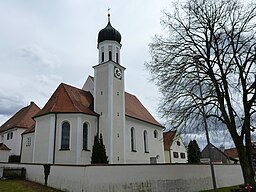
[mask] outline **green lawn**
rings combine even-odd
[[[60,190],[52,189],[54,188],[47,187],[43,185],[28,181],[24,180],[0,180],[0,191],[3,192],[61,192]]]

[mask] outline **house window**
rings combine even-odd
[[[180,141],[177,141],[177,145],[180,146],[181,145]]]
[[[143,133],[144,145],[144,149],[145,153],[148,153],[149,152],[148,145],[148,137],[146,129]]]
[[[154,138],[157,138],[158,137],[158,133],[156,129],[154,132]]]
[[[178,152],[173,152],[173,154],[174,158],[178,158],[179,157]]]
[[[83,150],[87,150],[88,148],[88,125],[89,124],[85,123],[83,125]]]
[[[27,137],[29,138],[26,138],[26,146],[31,146],[31,137]]]
[[[68,122],[64,122],[62,125],[61,141],[61,149],[65,149],[65,150],[69,149],[70,139],[70,124]]]
[[[185,159],[185,153],[180,153],[180,157],[183,159]]]
[[[136,152],[136,145],[135,134],[135,130],[133,126],[131,129],[131,151]]]
[[[9,132],[11,133],[7,133],[7,140],[9,140],[13,138],[13,132]]]

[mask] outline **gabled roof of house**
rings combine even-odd
[[[0,144],[0,150],[12,150],[8,148],[5,144],[1,143]]]
[[[228,149],[225,149],[224,152],[227,156],[234,158],[238,158],[238,153],[236,148],[232,148]]]
[[[163,134],[164,146],[164,150],[170,150],[170,148],[172,144],[175,137],[177,131],[176,130],[174,131],[169,130],[171,131],[165,132]]]
[[[211,144],[206,145],[206,147],[202,150],[201,154],[205,153],[204,152],[204,151],[208,151],[208,150],[209,147],[214,148],[217,152],[218,150],[219,154],[221,154],[231,160],[235,162],[239,161],[238,160],[234,158],[233,157],[228,155],[222,151],[214,145],[210,143]],[[219,161],[220,163],[221,159],[215,159],[212,161],[216,162],[214,161]]]
[[[0,127],[0,132],[3,132],[13,128],[22,128],[27,129],[34,125],[35,123],[35,122],[32,117],[40,111],[40,108],[33,102],[32,101],[30,105],[25,107],[21,109],[14,115],[8,120]]]
[[[136,96],[129,93],[125,92],[125,113],[127,116],[135,118],[152,124],[163,127],[159,122],[155,120],[155,119],[150,113],[143,105]]]
[[[90,92],[85,91],[69,85],[62,83],[61,83],[55,91],[51,97],[41,111],[35,115],[35,117],[40,116],[51,113],[83,113],[97,116],[98,114],[93,111],[93,97]]]

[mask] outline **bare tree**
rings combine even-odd
[[[195,127],[200,127],[202,116],[201,97],[199,91],[199,85],[201,85],[202,97],[208,124],[223,125],[219,128],[228,130],[238,151],[240,162],[242,169],[245,183],[249,183],[255,186],[253,165],[252,162],[252,152],[251,133],[255,128],[255,122],[256,100],[256,38],[255,34],[256,26],[256,8],[255,4],[249,4],[245,5],[237,0],[189,0],[182,5],[177,3],[174,11],[170,12],[165,11],[163,20],[161,21],[167,32],[167,36],[156,36],[150,46],[152,61],[146,64],[154,79],[163,95],[163,99],[160,107],[160,111],[167,120],[172,119],[172,126],[184,129],[195,129]]]

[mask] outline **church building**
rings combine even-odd
[[[90,164],[91,160],[94,136],[98,133],[102,134],[104,143],[110,164],[149,163],[164,162],[163,131],[163,127],[149,112],[138,99],[135,95],[125,92],[125,67],[121,65],[121,59],[120,55],[121,47],[121,34],[110,24],[110,15],[108,15],[108,22],[106,27],[99,32],[98,37],[98,64],[93,66],[94,72],[94,77],[89,75],[82,89],[61,83],[44,106],[33,118],[35,122],[34,126],[22,133],[21,162],[26,163],[74,164]]]

